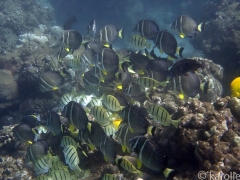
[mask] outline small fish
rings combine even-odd
[[[137,163],[139,169],[141,167],[141,163],[143,164],[154,172],[158,174],[163,172],[164,176],[167,177],[168,177],[169,173],[173,171],[173,170],[166,168],[167,164],[167,158],[164,151],[161,149],[152,141],[143,136],[137,136],[135,137],[129,141],[129,143],[133,150],[138,156],[139,161]]]
[[[70,122],[70,124],[74,125],[77,128],[82,131],[84,131],[88,129],[88,123],[89,121],[85,111],[81,105],[74,101],[70,101],[64,108],[62,112],[62,114],[66,117],[67,117]]]
[[[32,144],[34,142],[35,136],[34,132],[33,132],[31,127],[27,124],[22,124],[24,123],[20,124],[14,127],[12,131],[13,131],[13,135],[16,140],[19,141],[24,142],[22,143]]]
[[[129,105],[122,109],[121,113],[122,121],[120,125],[125,124],[123,123],[127,124],[130,131],[133,132],[140,134],[145,134],[151,129],[147,129],[149,128],[149,124],[146,118],[142,112],[141,109],[135,106],[133,106]]]
[[[71,145],[66,145],[68,146],[65,146],[63,151],[65,159],[66,165],[67,163],[69,167],[73,170],[75,170],[79,168],[78,165],[80,162],[77,151],[75,147]]]
[[[129,129],[127,124],[121,124],[118,129],[116,133],[115,132],[115,137],[117,140],[120,145],[121,143],[122,149],[123,153],[124,152],[127,150],[129,152],[130,152],[130,148],[131,149],[128,142],[130,142],[128,141],[138,135],[138,133],[133,132],[129,131],[131,130]]]
[[[36,114],[31,114],[33,115],[29,115],[25,116],[21,121],[23,121],[21,122],[27,124],[32,128],[36,127],[39,122],[41,121],[40,114],[34,115]]]
[[[92,108],[94,106],[102,106],[102,100],[101,99],[96,97],[92,97],[92,98],[89,104],[88,105],[89,108]]]
[[[119,178],[118,178],[114,175],[106,173],[105,173],[102,179],[103,180],[119,180]]]
[[[47,125],[46,125],[49,129],[50,131],[54,136],[61,135],[63,131],[62,128],[62,124],[60,118],[60,116],[56,113],[58,112],[52,111],[50,112],[49,113],[47,119]]]
[[[65,94],[60,98],[59,103],[60,108],[64,108],[65,104],[66,106],[71,100],[72,102],[73,97],[72,93],[67,93]]]
[[[109,136],[115,136],[116,128],[113,128],[115,127],[111,124],[110,124],[106,126],[103,126],[102,128],[108,137]]]
[[[46,142],[44,141],[38,141],[40,142],[35,142],[29,146],[28,146],[26,155],[26,159],[30,162],[31,161],[36,162],[37,160],[38,159],[44,155],[46,155],[49,148]]]
[[[126,159],[128,158],[123,157],[119,157],[121,156],[117,157],[115,161],[118,166],[120,166],[127,171],[131,173],[138,174],[138,175],[142,176],[142,172],[137,169],[131,162]]]
[[[157,121],[163,125],[165,126],[169,126],[171,124],[176,128],[178,128],[179,120],[172,120],[171,116],[170,115],[167,111],[167,110],[162,107],[158,105],[150,105],[147,109],[148,113],[152,115],[156,121]]]
[[[123,29],[119,30],[118,29],[115,25],[109,24],[111,25],[107,25],[100,29],[100,41],[107,43],[112,44],[116,41],[118,37],[123,38]]]
[[[47,71],[40,75],[39,82],[39,88],[41,92],[51,91],[52,90],[56,90],[64,84],[64,80],[65,81],[63,76],[58,72],[54,71]]]
[[[236,78],[232,81],[230,86],[231,90],[231,96],[234,97],[240,98],[240,77],[238,77]]]
[[[63,147],[67,147],[65,146],[71,145],[75,147],[76,149],[81,146],[78,144],[80,143],[76,143],[76,142],[72,137],[68,136],[63,136],[61,142],[60,146]]]
[[[105,95],[104,97],[103,95],[102,101],[105,106],[110,110],[115,112],[119,111],[124,107],[122,106],[121,106],[119,102],[114,96],[110,95]]]
[[[204,27],[204,23],[202,23],[198,25],[196,21],[191,17],[187,15],[182,15],[178,17],[172,25],[171,28],[177,30],[181,38],[184,38],[185,36],[192,37],[196,35],[198,33],[202,31],[203,31]]]
[[[154,79],[147,77],[141,77],[137,78],[134,82],[138,84],[143,87],[148,88],[155,88],[159,86],[166,86],[167,81],[161,82],[159,82]]]
[[[68,19],[64,22],[63,29],[66,30],[70,30],[71,29],[73,24],[76,22],[77,22],[75,15],[74,15]]]
[[[91,113],[94,117],[96,122],[98,122],[101,126],[105,126],[110,124],[110,121],[109,116],[106,110],[107,109],[105,109],[101,106],[93,106],[90,111]]]
[[[159,49],[161,53],[164,53],[170,56],[170,59],[176,59],[178,58],[174,55],[177,53],[179,54],[182,59],[182,53],[184,49],[183,47],[177,47],[177,41],[173,35],[169,32],[165,30],[158,33],[156,40],[156,45]]]
[[[52,159],[50,155],[45,155],[41,157],[34,162],[34,170],[36,174],[37,175],[46,173],[52,166]]]
[[[173,64],[169,69],[169,73],[168,73],[170,77],[180,76],[182,75],[186,75],[187,72],[193,72],[199,68],[204,68],[204,65],[199,62],[195,60],[189,59],[184,59],[180,60]]]
[[[68,172],[60,170],[54,170],[53,172],[52,170],[50,174],[49,172],[49,176],[51,179],[58,180],[73,180],[78,178],[76,177],[73,175],[72,175]]]
[[[64,32],[62,38],[62,42],[66,47],[65,49],[69,52],[73,53],[73,51],[78,49],[80,46],[82,42],[82,36],[78,31],[72,30],[67,30],[65,31]]]
[[[154,21],[148,20],[141,20],[135,25],[137,26],[135,26],[133,31],[139,33],[140,33],[141,36],[146,38],[147,39],[151,40],[155,39],[155,38],[157,35],[159,31],[159,27],[158,26]]]
[[[100,149],[102,153],[104,156],[104,158],[105,160],[110,162],[114,164],[115,163],[116,155],[115,145],[113,141],[109,136],[105,135],[106,136],[102,137],[100,145]]]
[[[87,131],[81,134],[81,133],[80,131],[78,135],[79,139],[80,139],[85,141],[89,146],[92,150],[96,148],[94,147],[98,148],[100,147],[102,136],[103,138],[106,134],[103,129],[97,122],[91,121],[90,120],[91,127],[90,131]]]
[[[129,41],[134,47],[142,49],[145,48],[150,48],[151,46],[151,45],[149,42],[148,44],[146,38],[143,37],[139,35],[132,35]]]

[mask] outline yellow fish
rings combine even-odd
[[[232,82],[230,88],[231,86],[231,96],[234,97],[240,98],[240,77],[235,78]]]

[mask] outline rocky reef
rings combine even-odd
[[[206,57],[223,66],[225,73],[222,83],[224,86],[224,95],[230,94],[228,87],[230,82],[236,77],[240,74],[239,64],[240,54],[240,30],[239,32],[240,24],[239,16],[240,12],[240,5],[239,1],[235,0],[226,0],[222,1],[208,1],[204,3],[205,15],[203,15],[203,21],[205,21],[205,28],[204,32],[199,34],[196,38],[192,39],[191,42],[195,48],[202,51]]]

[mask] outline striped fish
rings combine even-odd
[[[71,67],[75,70],[81,70],[82,66],[82,65],[79,54],[77,55],[72,59],[71,59],[69,63],[70,67]]]
[[[59,102],[59,106],[63,108],[63,107],[71,101],[72,101],[73,97],[74,96],[70,93],[67,93],[65,94],[61,97]]]
[[[66,165],[67,163],[69,167],[73,170],[75,170],[79,168],[78,165],[80,162],[76,148],[72,145],[67,145],[69,146],[65,146],[63,151],[65,159]]]
[[[101,126],[105,126],[110,124],[110,122],[108,114],[106,110],[107,109],[102,108],[104,107],[99,106],[95,106],[93,107],[92,107],[90,111],[91,113],[94,117],[96,122],[98,122]]]
[[[120,104],[118,100],[113,96],[111,95],[106,95],[108,96],[103,96],[102,101],[105,106],[110,110],[116,112],[122,109],[123,108]]]
[[[94,96],[88,105],[90,108],[94,106],[102,106],[102,100],[96,97],[95,98]]]
[[[52,159],[50,155],[45,155],[41,157],[36,161],[34,163],[34,168],[36,175],[43,174],[47,172],[48,172],[48,171],[52,166]]]
[[[143,37],[139,35],[132,35],[129,41],[134,47],[142,49],[145,48],[150,48],[151,46],[151,44],[147,43],[147,42],[146,38]]]
[[[77,149],[79,147],[80,147],[78,143],[76,143],[76,142],[72,137],[68,136],[63,136],[61,142],[60,146],[63,147],[67,147],[65,146],[71,145],[75,147]]]
[[[108,173],[104,174],[103,178],[101,179],[104,180],[118,180],[120,179],[111,174],[106,174]]]
[[[171,123],[174,127],[178,128],[179,120],[172,120],[171,116],[170,115],[167,111],[167,110],[162,107],[158,105],[150,105],[147,109],[148,113],[152,115],[156,121],[157,121],[163,125],[165,126],[169,126]]]
[[[137,174],[141,176],[142,176],[142,172],[137,169],[133,164],[124,157],[117,157],[115,161],[118,166],[120,166],[127,171],[132,173]]]
[[[103,126],[102,128],[106,134],[108,136],[109,136],[113,135],[114,137],[116,130],[113,126],[114,125],[110,124],[106,126]]]
[[[78,103],[82,106],[85,107],[91,102],[93,96],[91,95],[82,95],[82,96]]]
[[[46,175],[42,174],[38,176],[37,175],[36,180],[54,180],[52,178]]]
[[[124,123],[125,124],[121,124],[118,130],[115,134],[116,138],[118,142],[118,143],[122,145],[122,150],[124,153],[127,149],[128,152],[130,152],[131,147],[129,146],[128,141],[138,135],[138,133],[131,132],[128,127],[128,125]]]
[[[147,77],[140,77],[136,79],[135,82],[141,86],[145,87],[146,88],[155,88],[159,86],[159,85],[162,86],[166,86],[166,83],[168,82],[159,82],[154,79]]]
[[[60,170],[53,170],[55,171],[51,171],[51,173],[49,175],[50,178],[52,178],[52,180],[73,180],[78,178],[76,177],[74,177],[68,172]]]

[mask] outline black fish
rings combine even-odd
[[[20,141],[24,143],[31,144],[34,142],[35,134],[33,132],[31,127],[27,124],[21,123],[23,124],[20,124],[14,127],[12,131],[14,136],[17,141]]]
[[[47,126],[51,132],[54,136],[61,135],[62,133],[62,126],[61,121],[59,116],[55,111],[51,111],[48,115],[47,120]]]
[[[74,101],[70,101],[64,108],[62,113],[63,113],[64,116],[67,117],[71,124],[73,125],[81,131],[83,131],[87,130],[87,126],[89,121],[85,111],[81,105]]]
[[[180,60],[173,64],[169,69],[169,76],[172,77],[184,75],[188,72],[192,72],[198,69],[199,68],[204,68],[204,65],[195,60],[189,59],[183,59],[181,60]]]
[[[118,37],[123,38],[123,29],[119,30],[118,29],[115,25],[109,24],[111,25],[107,25],[100,29],[100,41],[106,43],[112,44],[113,43],[117,40]]]
[[[66,50],[69,52],[73,53],[73,51],[79,48],[82,42],[82,35],[78,32],[74,30],[68,30],[64,31],[62,39],[63,42],[66,46]]]
[[[169,32],[165,30],[158,33],[156,40],[156,45],[159,49],[161,53],[164,53],[175,59],[177,59],[178,58],[174,55],[177,53],[179,54],[182,59],[182,52],[184,48],[177,47],[177,41],[175,37]]]
[[[133,31],[136,32],[138,32],[141,36],[147,38],[145,39],[153,40],[155,39],[159,31],[159,27],[158,26],[154,21],[148,20],[142,20],[138,22]]]
[[[32,161],[34,162],[41,157],[46,154],[47,154],[48,148],[49,150],[48,144],[44,141],[39,141],[41,142],[36,142],[28,147],[27,149],[26,158],[28,161]]]
[[[191,17],[187,15],[182,15],[178,17],[172,25],[171,28],[176,29],[178,32],[181,38],[184,38],[185,36],[192,37],[196,35],[197,33],[202,31],[204,27],[204,23],[202,23],[198,25],[196,21],[196,20]]]
[[[65,21],[63,26],[64,30],[70,30],[71,29],[73,24],[76,22],[77,22],[75,15],[74,15]]]
[[[137,136],[130,140],[129,141],[129,145],[138,156],[139,159],[143,164],[154,172],[156,173],[160,173],[164,171],[166,169],[167,163],[167,158],[165,155],[164,151],[161,149],[152,141],[143,136]]]
[[[147,120],[142,112],[142,111],[139,107],[135,106],[134,106],[129,105],[122,109],[121,114],[122,120],[121,124],[125,123],[126,124],[127,124],[131,132],[134,132],[139,134],[142,135],[146,134],[148,132],[148,128],[149,124]]]
[[[195,74],[191,72],[187,72],[186,75],[182,76],[181,77],[181,84],[184,95],[185,93],[188,96],[193,98],[194,97],[200,92],[200,81],[199,77]]]

